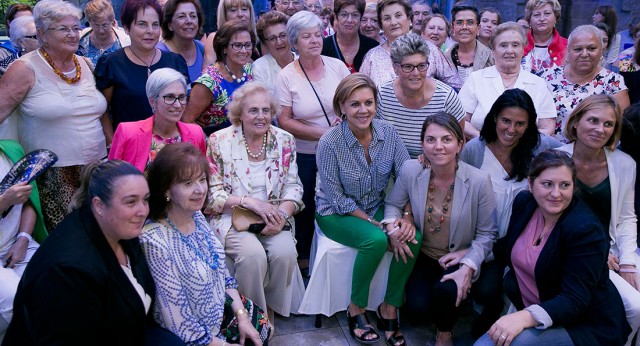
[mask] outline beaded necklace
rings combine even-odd
[[[228,66],[227,66],[226,62],[223,61],[223,64],[225,68],[229,74],[232,78],[235,83],[241,83],[245,81],[247,76],[246,71],[245,73],[243,68],[242,78],[238,78],[235,74],[234,75]]]
[[[427,217],[427,221],[429,225],[429,232],[435,235],[441,231],[441,225],[444,221],[445,217],[448,213],[449,209],[449,204],[452,199],[452,195],[454,188],[454,183],[451,184],[444,199],[442,207],[442,211],[437,224],[433,221],[433,216],[434,206],[433,208],[435,186],[433,181],[434,179],[433,172],[430,176],[428,188],[428,198],[427,211],[429,214]]]
[[[213,262],[199,250],[198,247],[194,246],[187,236],[182,233],[173,223],[170,219],[168,215],[166,215],[165,219],[170,226],[175,230],[185,244],[196,253],[197,257],[207,264],[214,271],[218,269],[219,263],[219,256],[214,246],[209,239],[205,231],[201,229],[197,221],[195,219],[194,221],[196,228],[195,232],[200,232],[204,235],[210,254],[213,254]]]
[[[257,154],[254,154],[250,151],[246,137],[245,138],[245,147],[248,154],[251,158],[258,159],[263,153],[266,147],[267,137],[267,133],[265,133],[263,137],[263,141],[262,146],[260,150]]]
[[[73,84],[79,81],[81,77],[81,68],[75,54],[72,55],[72,58],[76,72],[74,77],[72,78],[67,77],[55,64],[52,59],[49,55],[44,49],[40,48],[40,52],[42,56],[43,56],[45,60],[59,77],[69,84]]]
[[[458,56],[458,46],[456,46],[452,49],[451,54],[452,60],[455,65],[460,67],[462,68],[466,68],[473,67],[473,61],[469,64],[466,65],[461,63]]]

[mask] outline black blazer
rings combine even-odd
[[[626,320],[623,304],[619,294],[609,278],[607,262],[609,244],[598,220],[583,202],[575,198],[560,217],[541,252],[535,267],[536,282],[541,301],[540,306],[550,315],[554,326],[565,327],[575,345],[624,345],[631,330]],[[494,249],[495,259],[508,266],[510,270],[505,274],[504,283],[505,292],[516,308],[520,311],[524,306],[511,260],[512,249],[517,239],[524,230],[537,207],[537,203],[530,192],[524,191],[517,195],[514,201],[512,215],[506,236],[499,241]]]
[[[90,210],[84,207],[67,216],[51,234],[31,259],[22,277],[14,301],[14,315],[3,343],[4,346],[21,345],[144,345],[145,332],[152,319],[145,313],[143,302],[120,266]],[[155,294],[154,284],[137,238],[120,242],[129,257],[133,273],[137,280],[152,298]]]

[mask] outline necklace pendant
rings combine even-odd
[[[101,56],[104,52],[104,49],[101,48],[99,51],[99,53]]]
[[[439,224],[437,227],[436,225],[435,232],[438,233],[442,230],[441,229]]]
[[[434,235],[435,235],[436,232],[434,228],[430,228],[429,232]]]
[[[151,72],[150,67],[149,68],[148,66],[147,71],[148,76],[150,76]]]

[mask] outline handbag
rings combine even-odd
[[[238,205],[233,207],[232,218],[232,226],[239,232],[248,231],[257,234],[261,232],[265,228],[266,224],[260,216],[251,210],[242,206]],[[272,203],[279,203],[289,201],[296,203],[298,203],[291,199],[274,199],[267,202]],[[287,224],[283,229],[283,231],[287,230],[291,230],[290,224]]]

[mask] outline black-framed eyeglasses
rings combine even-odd
[[[421,63],[417,65],[409,64],[398,64],[403,72],[406,73],[410,73],[415,69],[416,69],[420,72],[424,72],[428,69],[429,65],[426,61],[425,63]]]
[[[241,51],[243,48],[248,51],[251,51],[253,48],[253,43],[241,43],[237,42],[235,43],[231,43],[230,45],[234,51]]]
[[[283,32],[277,35],[273,35],[265,39],[268,43],[273,44],[275,44],[279,38],[282,42],[285,42],[287,39],[287,34],[284,32]]]
[[[350,19],[348,18],[353,18],[354,20],[359,21],[361,17],[361,14],[357,12],[353,12],[351,13],[344,11],[340,12],[338,14],[339,19],[344,21]]]
[[[177,100],[181,105],[186,105],[187,101],[187,96],[185,95],[181,95],[177,96],[173,95],[165,95],[163,96],[162,96],[164,103],[168,105],[174,105]]]

